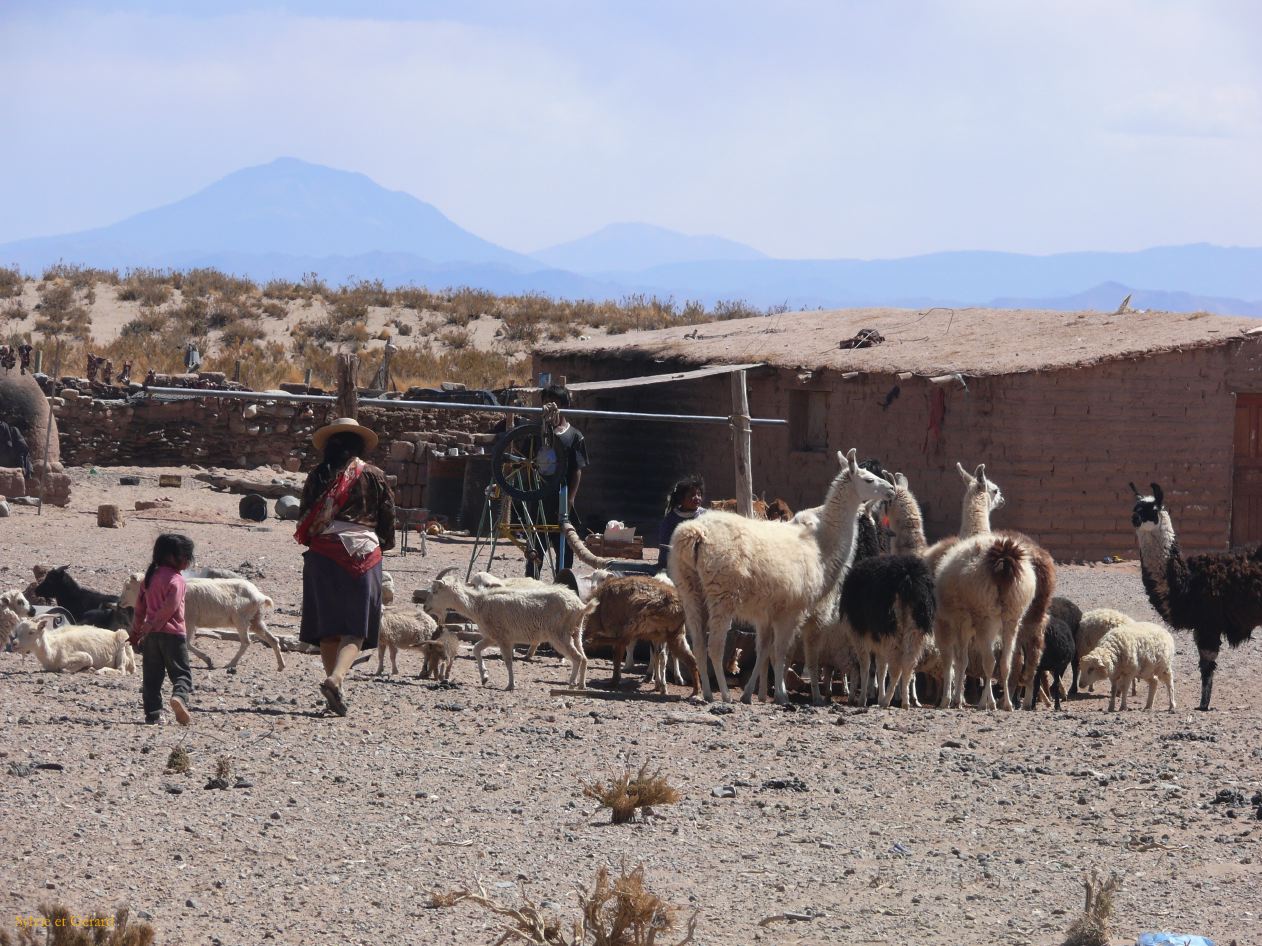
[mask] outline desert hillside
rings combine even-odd
[[[541,295],[498,296],[478,289],[460,288],[437,291],[413,287],[389,289],[377,280],[333,288],[312,273],[300,282],[275,280],[262,284],[209,269],[185,271],[132,270],[124,273],[62,264],[33,277],[12,268],[0,268],[0,343],[28,343],[44,351],[44,371],[56,370],[57,339],[61,341],[59,374],[84,374],[87,353],[111,359],[117,371],[130,361],[134,380],[151,368],[159,372],[181,371],[185,344],[195,342],[204,359],[203,369],[231,372],[240,361],[242,382],[261,390],[301,378],[309,368],[317,385],[331,382],[334,353],[345,349],[360,351],[367,378],[379,366],[387,340],[398,346],[390,372],[396,388],[455,380],[476,387],[497,387],[529,376],[529,355],[536,342],[584,335],[613,334],[762,314],[741,303],[719,303],[712,307],[634,295],[617,302],[557,301]]]

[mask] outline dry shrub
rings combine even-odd
[[[274,341],[268,341],[261,344],[250,343],[231,350],[225,349],[214,353],[207,358],[204,364],[205,370],[223,372],[231,377],[237,363],[241,363],[241,383],[255,390],[275,390],[281,382],[301,380],[302,372],[300,365],[288,359],[284,345]]]
[[[230,275],[212,268],[198,268],[181,273],[175,274],[176,288],[180,289],[185,297],[205,297],[216,296],[223,299],[232,299],[257,294],[258,288],[254,282],[246,278]]]
[[[276,319],[283,319],[287,315],[288,309],[282,304],[275,301],[264,301],[261,306],[261,310],[264,316]]]
[[[23,303],[19,300],[13,300],[0,310],[0,321],[22,321],[27,317],[28,313]]]
[[[1122,877],[1113,872],[1106,881],[1094,869],[1082,878],[1085,891],[1085,905],[1083,915],[1075,920],[1069,930],[1063,946],[1109,946],[1111,939],[1111,925],[1115,908],[1113,896],[1122,887]]]
[[[116,298],[121,301],[138,301],[144,306],[157,307],[169,301],[172,295],[172,273],[163,270],[141,268],[129,271],[123,281],[116,290]]]
[[[119,285],[120,276],[117,270],[86,267],[76,264],[68,264],[60,261],[45,269],[41,278],[41,282],[51,282],[59,280],[69,282],[76,290],[85,292],[96,283],[106,283],[112,285]]]
[[[22,291],[24,282],[23,276],[17,265],[10,267],[0,267],[0,298],[8,298],[20,295]]]
[[[183,774],[188,774],[191,770],[190,757],[186,748],[182,744],[174,747],[169,754],[166,766],[166,771],[170,773]]]
[[[445,909],[466,900],[502,918],[504,924],[496,946],[512,941],[518,941],[537,946],[655,946],[658,937],[679,930],[679,910],[647,889],[644,884],[644,868],[641,864],[628,874],[624,868],[617,877],[611,877],[609,869],[601,866],[590,889],[577,889],[581,916],[566,923],[563,919],[543,910],[526,893],[524,886],[520,888],[521,906],[506,906],[489,897],[479,881],[472,890],[467,888],[432,894],[428,907]],[[683,936],[674,946],[685,946],[693,941],[697,914],[695,910],[687,923]]]
[[[232,776],[232,761],[230,757],[226,756],[221,756],[216,760],[214,773],[214,777],[218,779],[227,780]]]
[[[47,338],[57,338],[64,335],[84,342],[90,337],[91,317],[80,296],[80,291],[71,281],[57,280],[46,284],[41,293],[41,309],[34,328]]]
[[[166,330],[171,320],[167,313],[153,308],[142,307],[139,315],[122,326],[119,336],[129,336],[159,334]]]
[[[225,325],[220,336],[220,345],[227,350],[236,351],[251,343],[264,340],[267,336],[265,331],[254,319],[236,319]]]
[[[581,786],[584,796],[595,800],[602,806],[611,810],[613,824],[627,823],[633,819],[637,811],[654,806],[676,804],[681,796],[660,771],[649,773],[646,762],[634,775],[629,769],[618,775],[610,777],[607,783],[602,781]]]
[[[86,916],[72,912],[60,904],[44,904],[38,909],[48,923],[38,934],[26,925],[19,929],[14,939],[5,927],[0,927],[0,946],[153,946],[156,932],[148,923],[130,920],[130,909],[121,906],[112,916],[94,912]]]
[[[438,337],[438,341],[442,343],[447,349],[454,351],[460,351],[466,349],[469,345],[471,341],[471,334],[467,329],[459,328],[453,328],[441,333]]]

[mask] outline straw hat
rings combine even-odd
[[[379,440],[378,435],[370,429],[361,425],[354,418],[338,418],[329,424],[315,431],[313,435],[313,444],[317,450],[323,450],[328,439],[335,434],[346,432],[351,432],[357,434],[364,440],[365,452],[370,452],[377,447]]]

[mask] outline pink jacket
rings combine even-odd
[[[143,588],[137,602],[133,624],[133,637],[140,638],[155,632],[186,636],[185,611],[186,583],[181,574],[169,566],[160,566],[155,572],[147,588]]]

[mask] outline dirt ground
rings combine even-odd
[[[509,903],[519,882],[567,916],[599,866],[645,864],[649,887],[697,916],[696,943],[1057,944],[1082,904],[1081,873],[1091,868],[1122,873],[1114,943],[1132,943],[1143,930],[1171,929],[1244,944],[1262,941],[1262,823],[1248,800],[1262,788],[1262,702],[1258,643],[1222,655],[1212,714],[1198,714],[1195,648],[1178,633],[1177,713],[1109,713],[1100,693],[1070,702],[1063,713],[749,707],[718,716],[697,703],[548,696],[568,671],[552,656],[519,666],[517,692],[506,693],[503,663],[490,661],[491,689],[478,687],[471,657],[458,660],[451,689],[417,679],[418,655],[401,654],[398,678],[374,678],[375,657],[348,684],[349,717],[323,716],[317,659],[292,653],[279,673],[268,650],[253,645],[235,675],[196,668],[193,725],[143,727],[137,676],[118,680],[41,673],[32,658],[0,654],[0,799],[0,900],[6,925],[54,898],[79,914],[125,902],[152,918],[162,944],[376,944],[382,942],[482,944],[497,940],[495,918],[468,905],[429,910],[427,894],[481,879],[491,894]],[[158,531],[185,530],[197,541],[199,565],[252,568],[277,606],[271,626],[293,633],[300,596],[300,556],[288,523],[247,526],[235,518],[236,498],[194,485],[157,489],[156,470],[73,470],[77,487],[69,509],[16,509],[0,526],[0,588],[26,587],[32,563],[66,564],[86,586],[115,591],[129,571],[143,567]],[[581,793],[580,781],[648,761],[668,775],[683,797],[648,822],[614,827]],[[1135,564],[1061,568],[1059,590],[1085,608],[1108,605],[1151,619]],[[469,540],[429,543],[429,555],[386,556],[403,601],[443,565],[468,562]],[[174,500],[162,521],[134,512],[120,532],[96,528],[96,505],[164,496]],[[218,791],[202,788],[221,757],[251,786]],[[167,755],[179,744],[190,753],[191,775],[165,774]],[[594,659],[588,677],[599,688],[608,681],[608,662]],[[206,646],[222,666],[236,644],[210,640]],[[521,573],[515,554],[494,567],[501,574]],[[140,473],[140,487],[119,486],[119,473]],[[25,775],[13,763],[57,763]],[[759,922],[789,911],[809,919]],[[718,786],[733,786],[735,798],[714,797]]]

